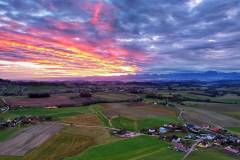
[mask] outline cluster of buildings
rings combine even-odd
[[[22,117],[17,117],[11,120],[0,120],[0,129],[6,129],[4,128],[14,127],[30,124],[34,124],[45,121],[51,121],[52,119],[52,117],[46,116],[28,116],[30,117],[20,116]]]
[[[170,141],[175,149],[179,151],[186,152],[186,153],[190,151],[191,150],[193,145],[200,148],[205,148],[214,147],[214,146],[223,148],[225,151],[238,155],[240,155],[240,139],[238,136],[231,133],[227,130],[222,128],[211,128],[207,125],[205,125],[201,127],[196,125],[190,124],[181,125],[171,124],[167,124],[157,129],[150,128],[142,131],[145,133],[151,135],[159,135],[160,138],[164,140]],[[174,133],[177,133],[180,132],[186,133],[185,137],[178,137],[177,134],[175,135]],[[167,137],[167,133],[173,133],[173,135],[172,134],[168,136]]]
[[[190,124],[179,125],[177,124],[166,124],[162,126],[157,128],[150,128],[141,130],[140,133],[137,133],[124,130],[113,130],[112,133],[113,135],[125,138],[133,137],[141,135],[146,135],[157,136],[160,138],[159,139],[171,142],[172,146],[175,150],[187,153],[188,152],[195,150],[195,148],[205,148],[216,147],[224,149],[225,151],[236,155],[240,155],[240,137],[231,133],[227,130],[222,128],[212,128],[207,125],[201,126],[201,127],[196,125]]]
[[[143,135],[143,134],[136,132],[129,131],[122,129],[113,129],[111,133],[113,134],[111,135],[117,136],[123,138],[130,138],[138,136]]]

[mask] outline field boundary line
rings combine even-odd
[[[91,107],[90,110],[92,110],[97,117],[101,120],[102,119],[98,116],[100,116],[106,120],[108,124],[105,124],[110,127],[112,126],[111,120],[103,114],[101,110],[99,112],[98,108]]]
[[[110,129],[116,129],[118,128],[114,128],[105,126],[91,125],[78,124],[70,123],[62,122],[58,122],[59,124],[63,124],[69,126],[83,127],[96,128]]]
[[[162,148],[158,149],[158,146],[154,146],[154,147],[149,148],[146,150],[150,149],[148,150],[153,149],[157,148],[156,149],[155,151],[154,149],[154,151],[139,155],[139,156],[132,158],[128,159],[131,160],[137,160],[148,156],[161,151],[165,148]]]

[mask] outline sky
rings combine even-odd
[[[160,74],[176,72],[195,72],[212,70],[216,71],[231,72],[240,72],[240,0],[0,0],[0,78],[13,79],[24,79],[29,80],[74,77],[99,76],[113,76],[137,74]]]

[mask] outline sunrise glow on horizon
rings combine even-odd
[[[29,22],[15,20],[5,15],[5,12],[0,18],[1,23],[0,40],[0,51],[4,53],[5,57],[1,57],[0,62],[1,69],[0,72],[10,78],[23,79],[51,78],[58,77],[69,77],[100,76],[119,75],[134,74],[141,69],[133,62],[125,60],[127,56],[139,56],[138,53],[133,53],[114,44],[115,43],[110,37],[93,43],[89,42],[90,38],[83,34],[91,28],[99,31],[100,32],[112,32],[111,20],[103,21],[104,14],[110,17],[110,8],[114,11],[111,5],[100,1],[96,3],[85,1],[77,5],[83,5],[83,12],[87,13],[89,17],[86,21],[82,22],[78,21],[81,19],[72,20],[56,19],[54,17],[46,15],[51,15],[58,9],[51,6],[54,5],[49,2],[47,10],[39,10],[37,14],[34,10],[29,16],[43,20],[47,26],[37,26]],[[77,33],[67,33],[74,29]],[[14,54],[14,57],[8,56],[8,54]],[[39,1],[43,3],[45,1]]]

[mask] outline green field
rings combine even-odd
[[[120,116],[121,117],[117,117],[112,120],[112,123],[115,128],[119,128],[126,129],[133,131],[138,130],[155,127],[160,127],[162,125],[169,123],[182,123],[176,118],[178,117],[170,116],[163,116],[151,117],[139,120],[135,120],[128,118]]]
[[[0,142],[8,139],[12,137],[12,135],[13,137],[15,133],[21,129],[23,128],[20,127],[17,127],[13,128],[9,128],[0,130]]]
[[[236,128],[226,128],[233,133],[238,135],[239,137],[240,135],[240,128],[238,127],[234,127]]]
[[[214,98],[213,99],[213,100],[225,103],[234,104],[240,104],[240,96],[239,96],[232,94],[226,94],[226,95]]]
[[[239,157],[233,156],[229,154],[227,154],[221,150],[213,149],[208,149],[206,150],[199,150],[192,153],[186,160],[239,160]]]
[[[121,116],[117,117],[113,119],[112,120],[112,125],[116,128],[126,129],[129,130],[133,131],[137,130],[137,122],[138,121],[134,120],[124,117]]]
[[[170,123],[182,123],[176,118],[178,117],[172,116],[161,116],[156,117],[152,117],[141,120],[138,123],[138,129],[142,129],[152,127],[158,127],[165,124]]]
[[[34,108],[20,108],[15,110],[11,110],[6,113],[0,115],[0,120],[1,118],[6,119],[12,119],[19,116],[52,116],[53,118],[57,118],[62,117],[71,116],[83,113],[89,113],[91,112],[88,107],[71,107],[65,108],[49,109],[36,107]]]
[[[92,105],[90,108],[91,111],[96,114],[96,115],[102,122],[105,126],[110,127],[111,125],[109,122],[108,118],[104,115],[99,105]]]
[[[184,154],[182,152],[178,152],[168,147],[171,146],[166,142],[161,141],[153,137],[143,136],[130,139],[115,142],[108,144],[92,147],[86,151],[79,155],[70,158],[66,158],[66,160],[177,160],[182,158]],[[238,158],[225,153],[216,149],[209,149],[207,150],[198,150],[192,153],[186,160],[216,160],[214,159],[221,160],[237,160]]]
[[[173,150],[166,147],[162,147],[164,148],[161,148],[151,153],[144,155],[141,156],[136,158],[136,159],[133,158],[133,160],[179,160],[183,157],[183,154],[179,152],[177,152]]]
[[[22,157],[12,156],[2,156],[1,155],[0,160],[23,160]]]
[[[165,142],[158,140],[157,138],[145,136],[141,136],[135,138],[124,140],[119,141],[108,144],[92,147],[86,151],[79,155],[70,158],[66,158],[66,160],[128,160],[132,160],[147,156],[159,150],[164,149],[171,150],[167,147],[170,146]],[[181,153],[177,152],[178,153],[173,155],[175,159],[181,157]],[[166,152],[167,154],[170,152]]]

